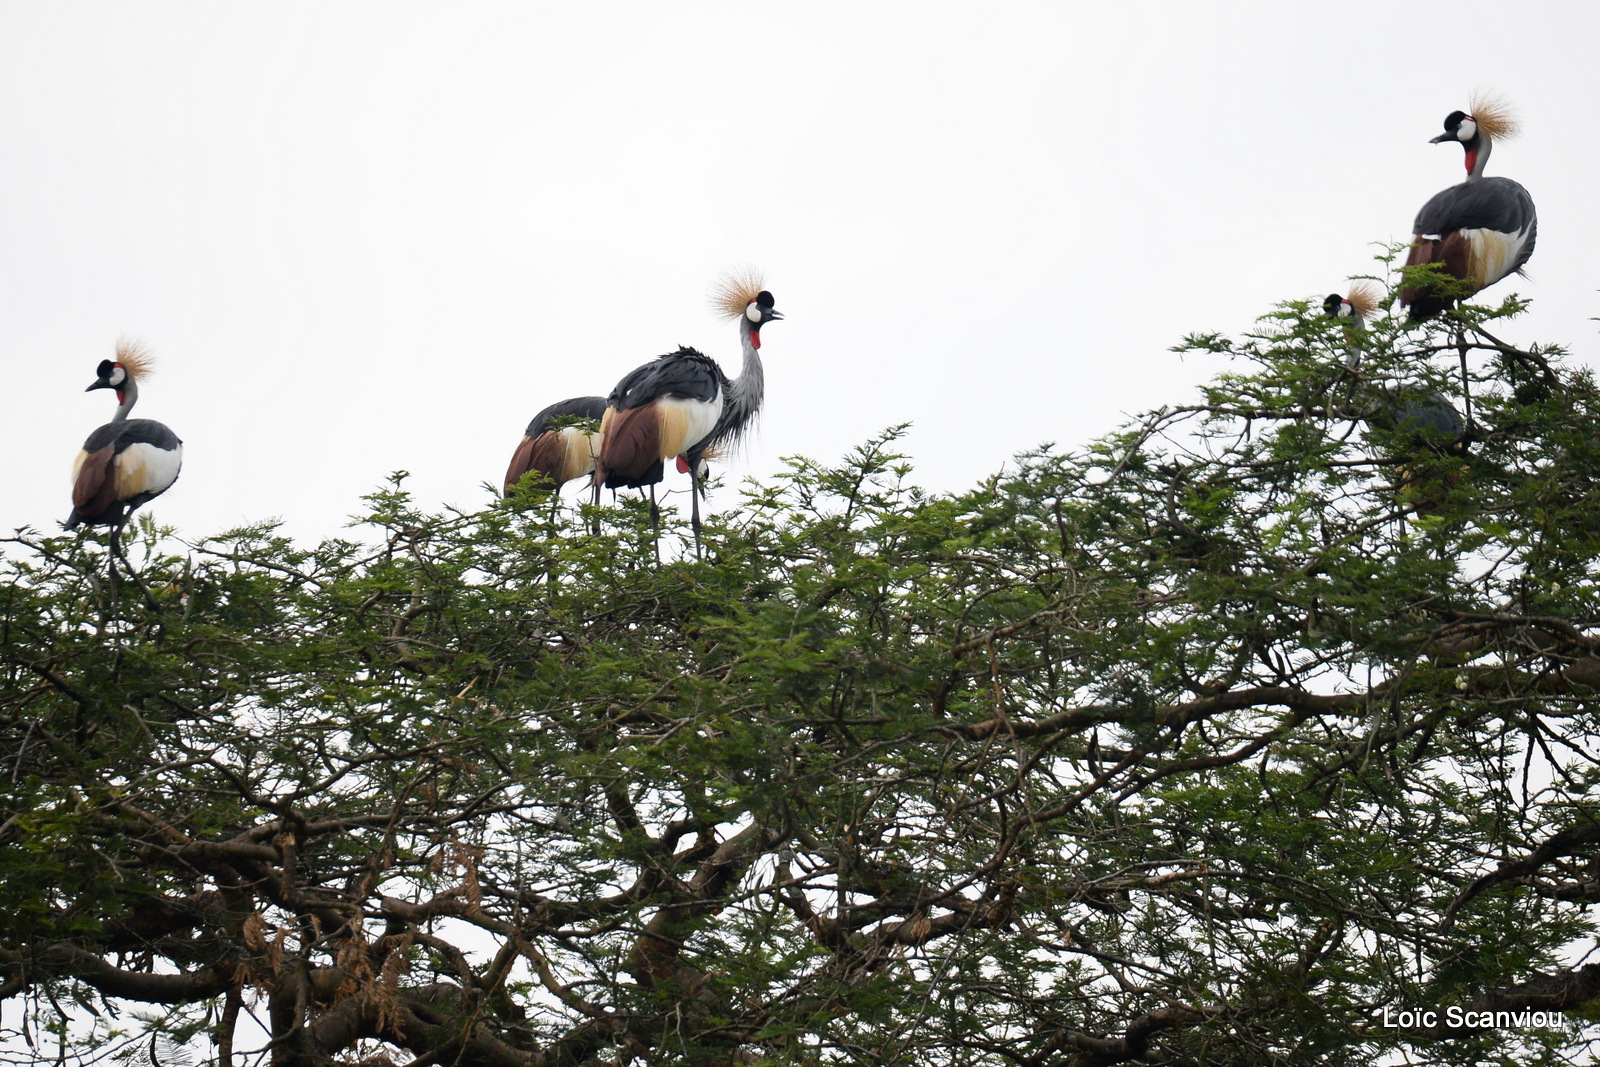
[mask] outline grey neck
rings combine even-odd
[[[752,339],[755,329],[748,319],[741,318],[739,324],[743,357],[741,372],[738,378],[730,382],[728,407],[737,413],[736,420],[741,423],[752,417],[761,407],[764,397],[764,374],[762,361]]]
[[[1491,137],[1480,128],[1477,137],[1477,153],[1468,175],[1468,181],[1481,178],[1490,155],[1492,144]]]
[[[111,420],[113,424],[122,422],[126,420],[137,399],[138,393],[136,382],[131,376],[126,376],[118,390],[121,397],[121,401]]]
[[[1361,338],[1365,331],[1365,322],[1361,314],[1353,312],[1345,327],[1347,343],[1346,352],[1344,363],[1346,369],[1352,372],[1359,371],[1362,357]]]

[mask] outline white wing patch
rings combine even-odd
[[[715,399],[709,402],[688,398],[666,397],[654,401],[661,418],[661,459],[669,459],[679,455],[708,436],[716,426],[723,407],[723,397],[720,390]]]
[[[1530,226],[1515,233],[1505,233],[1485,228],[1459,230],[1462,237],[1468,239],[1468,275],[1476,280],[1479,288],[1487,287],[1503,278],[1514,270],[1528,239]]]
[[[71,480],[70,484],[76,486],[84,464],[89,457],[90,453],[81,449],[73,461],[72,467]]]
[[[129,446],[116,456],[114,461],[117,499],[126,501],[141,495],[154,495],[164,491],[176,481],[182,465],[182,446],[169,451],[147,443],[136,443]]]
[[[572,425],[563,428],[560,433],[564,449],[564,463],[561,474],[563,482],[590,474],[595,468],[601,438],[599,432],[580,426]]]

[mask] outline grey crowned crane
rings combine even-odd
[[[1364,330],[1366,321],[1377,309],[1380,298],[1376,290],[1370,283],[1358,282],[1351,286],[1349,295],[1331,294],[1323,301],[1324,312],[1329,316],[1347,320],[1355,330]]]
[[[1401,461],[1395,470],[1395,484],[1401,499],[1414,505],[1419,514],[1434,512],[1443,507],[1449,493],[1461,480],[1470,441],[1467,424],[1452,403],[1439,392],[1431,392],[1407,399],[1391,395],[1387,404],[1369,419],[1372,425],[1391,432],[1402,443],[1395,457]]]
[[[652,521],[660,521],[653,486],[663,478],[664,461],[677,456],[679,469],[691,474],[692,524],[698,549],[703,462],[708,453],[735,445],[752,426],[764,400],[764,375],[760,353],[762,325],[784,317],[774,310],[774,299],[757,276],[749,272],[725,279],[713,295],[713,303],[726,317],[737,319],[744,360],[739,378],[730,380],[715,361],[693,349],[681,347],[625,375],[610,394],[602,423],[595,482],[607,488],[650,487]]]
[[[1492,100],[1474,100],[1472,113],[1455,111],[1446,116],[1443,132],[1430,143],[1458,142],[1464,147],[1467,180],[1437,193],[1420,210],[1413,225],[1414,241],[1406,261],[1407,266],[1442,263],[1447,273],[1468,283],[1474,293],[1521,269],[1534,251],[1538,223],[1532,197],[1519,183],[1504,177],[1483,176],[1494,140],[1513,137],[1518,127],[1502,103]],[[1416,321],[1427,320],[1454,304],[1454,298],[1425,287],[1401,289],[1400,302]]]
[[[606,397],[590,396],[573,398],[555,403],[541,410],[529,424],[507,470],[504,481],[504,494],[508,496],[525,475],[533,473],[535,486],[554,488],[593,472],[599,450],[599,425],[607,406]]]
[[[1359,338],[1365,331],[1366,322],[1378,309],[1380,298],[1378,292],[1369,282],[1357,282],[1351,286],[1347,295],[1331,294],[1325,298],[1323,304],[1325,315],[1343,321],[1347,345],[1345,367],[1352,372],[1359,369],[1361,354]]]
[[[153,362],[149,354],[134,342],[119,342],[115,360],[103,360],[97,369],[97,378],[86,390],[115,389],[119,404],[110,422],[90,433],[73,465],[72,512],[62,527],[70,531],[82,524],[109,524],[115,551],[118,534],[133,510],[167,490],[178,478],[182,462],[182,442],[165,424],[147,419],[128,419],[128,415],[138,399],[139,381],[150,375]]]

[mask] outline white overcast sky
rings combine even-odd
[[[1426,143],[1476,88],[1499,91],[1523,119],[1523,136],[1496,146],[1488,169],[1527,185],[1542,217],[1529,279],[1507,281],[1535,302],[1507,339],[1567,343],[1584,363],[1595,357],[1600,271],[1580,259],[1600,238],[1595,192],[1600,4],[816,3],[801,4],[11,3],[0,6],[0,478],[0,529],[49,526],[67,515],[69,461],[115,402],[83,390],[120,335],[141,338],[162,361],[135,414],[167,422],[187,443],[183,478],[149,509],[192,540],[256,518],[281,517],[298,537],[334,535],[388,471],[405,468],[422,503],[479,507],[536,409],[567,396],[606,392],[627,370],[683,343],[738,366],[736,331],[707,310],[707,287],[729,265],[759,263],[786,319],[764,331],[768,400],[760,431],[711,505],[733,507],[740,478],[774,472],[784,454],[834,458],[891,423],[914,422],[908,445],[925,486],[961,490],[1045,440],[1075,448],[1141,409],[1184,400],[1219,364],[1166,351],[1188,331],[1240,331],[1280,299],[1320,297],[1372,267],[1373,244],[1404,239],[1423,200],[1463,177],[1461,150]]]

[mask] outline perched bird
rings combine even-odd
[[[1439,392],[1431,392],[1412,397],[1394,396],[1389,406],[1373,416],[1371,423],[1395,434],[1398,443],[1393,457],[1400,461],[1395,470],[1395,485],[1401,499],[1414,504],[1419,514],[1434,512],[1443,507],[1450,491],[1460,483],[1465,469],[1463,459],[1467,454],[1470,440],[1465,423],[1456,407]]]
[[[1367,319],[1376,311],[1380,301],[1380,295],[1371,282],[1355,282],[1350,288],[1348,295],[1330,294],[1323,302],[1324,311],[1328,316],[1349,320],[1357,330],[1363,330]]]
[[[1411,398],[1399,398],[1387,413],[1374,417],[1374,423],[1405,434],[1443,454],[1461,455],[1465,449],[1465,426],[1460,413],[1448,399],[1437,391]]]
[[[1494,140],[1512,137],[1518,127],[1502,103],[1492,100],[1474,100],[1472,113],[1455,111],[1446,117],[1443,132],[1430,143],[1457,141],[1464,147],[1467,180],[1438,193],[1421,208],[1413,225],[1414,241],[1406,261],[1407,267],[1441,262],[1449,275],[1467,282],[1474,293],[1521,269],[1534,251],[1537,227],[1536,212],[1531,196],[1520,184],[1508,178],[1483,176]],[[1425,287],[1401,289],[1400,302],[1415,320],[1426,320],[1454,304],[1454,298]]]
[[[782,317],[758,276],[750,273],[727,278],[713,295],[714,305],[729,318],[737,318],[744,360],[739,378],[730,380],[715,361],[693,349],[681,347],[625,375],[610,394],[602,422],[595,482],[608,488],[650,487],[652,520],[659,521],[653,486],[662,479],[665,459],[678,457],[680,470],[687,470],[692,479],[692,524],[698,544],[700,529],[699,498],[702,494],[703,460],[710,451],[724,452],[749,430],[764,401],[764,374],[759,352],[761,326]]]
[[[504,492],[508,497],[523,476],[532,472],[535,476],[533,485],[557,489],[567,482],[593,473],[599,449],[599,424],[608,404],[605,397],[591,396],[573,398],[550,405],[539,412],[529,424],[507,470],[504,481]]]
[[[115,360],[102,360],[97,370],[97,380],[85,390],[115,389],[119,403],[112,420],[89,435],[73,465],[72,511],[63,526],[69,531],[82,524],[103,524],[111,526],[113,544],[132,511],[167,490],[178,478],[182,462],[182,442],[166,425],[152,420],[127,418],[138,397],[138,382],[150,375],[153,361],[146,351],[132,341],[118,343]]]
[[[1380,297],[1376,288],[1369,282],[1356,282],[1350,287],[1348,295],[1329,294],[1322,303],[1326,315],[1343,321],[1347,345],[1345,365],[1349,371],[1359,370],[1361,355],[1359,337],[1365,332],[1366,322],[1378,308]]]

